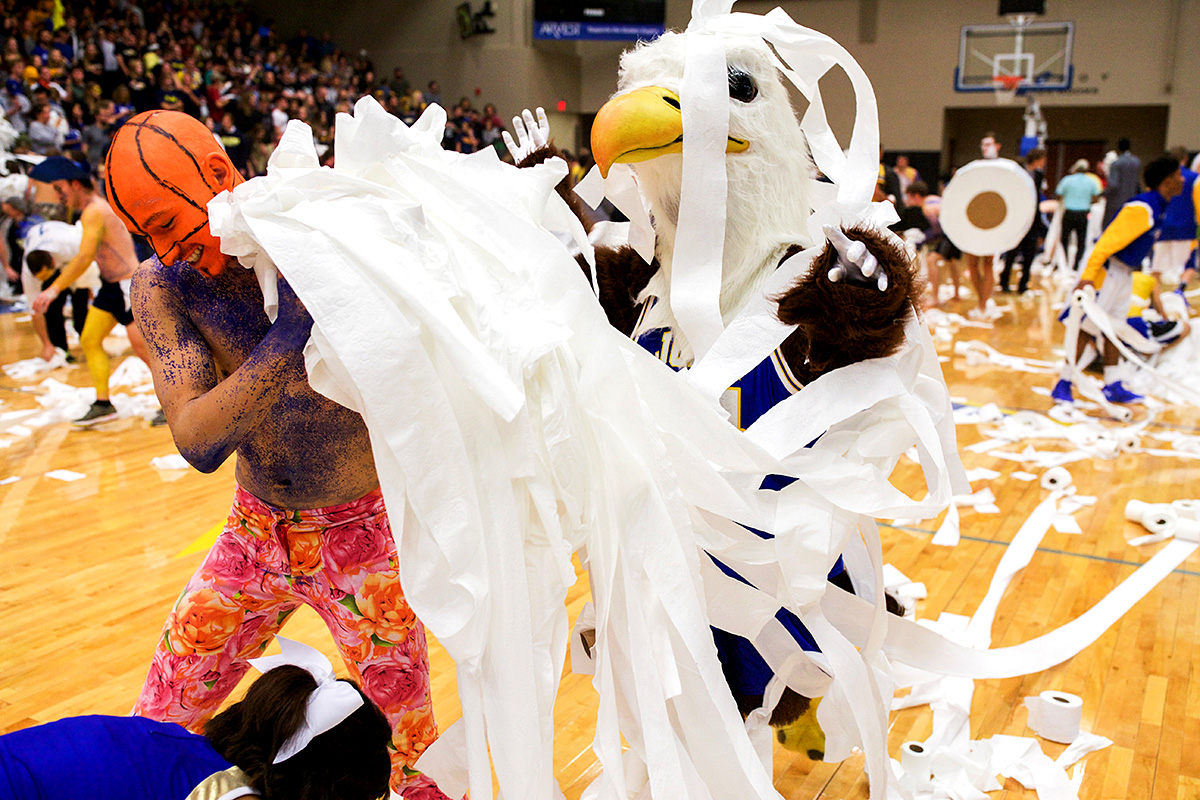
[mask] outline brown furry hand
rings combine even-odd
[[[887,356],[896,352],[903,341],[905,321],[919,293],[914,264],[901,243],[870,227],[856,227],[842,231],[847,239],[863,243],[887,278],[886,288],[880,292],[874,279],[863,286],[850,281],[830,280],[830,272],[839,265],[839,253],[832,243],[828,243],[807,274],[776,299],[779,305],[778,316],[783,323],[797,325],[796,331],[783,344],[784,355],[796,378],[806,383],[831,370],[867,359]],[[789,256],[800,249],[795,247],[788,251]]]

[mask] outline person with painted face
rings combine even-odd
[[[33,299],[33,311],[42,315],[58,297],[78,281],[94,261],[98,267],[102,285],[94,298],[79,340],[96,392],[96,399],[84,416],[73,422],[77,427],[88,427],[117,418],[118,414],[109,397],[110,359],[102,343],[117,324],[125,325],[134,354],[146,361],[148,356],[142,337],[131,309],[129,291],[133,275],[138,265],[131,236],[109,205],[98,193],[88,172],[77,163],[59,155],[46,159],[31,170],[29,177],[52,185],[62,204],[72,211],[79,212],[83,231],[78,253],[60,271],[59,275]]]
[[[210,233],[206,205],[217,194],[232,189],[244,180],[206,126],[180,112],[152,111],[134,117],[117,131],[107,157],[108,198],[129,229],[147,238],[156,253],[136,274],[132,293],[135,312],[144,325],[155,386],[180,453],[199,470],[211,473],[236,451],[236,492],[233,507],[221,534],[171,610],[134,713],[195,728],[213,714],[247,669],[247,663],[302,603],[313,607],[324,619],[352,675],[393,726],[392,787],[403,796],[445,798],[412,764],[437,735],[432,713],[425,634],[400,589],[397,556],[364,422],[356,413],[315,392],[308,383],[303,353],[313,321],[286,282],[287,264],[281,264],[276,321],[269,321],[256,274],[221,252],[220,241]]]

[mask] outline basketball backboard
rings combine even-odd
[[[961,32],[958,65],[955,71],[955,90],[961,92],[996,91],[999,79],[1018,77],[1017,93],[1032,91],[1061,91],[1070,89],[1073,81],[1072,54],[1073,22],[1032,22],[1026,17],[1015,17],[1009,23],[964,26]]]

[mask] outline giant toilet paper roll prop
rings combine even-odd
[[[988,255],[1005,252],[1017,246],[1031,226],[1036,209],[1036,190],[1032,179],[1022,167],[1007,159],[975,160],[959,169],[944,191],[941,204],[940,217],[943,230],[953,243],[965,253]]]
[[[1076,695],[1054,691],[1043,691],[1037,696],[1026,697],[1024,701],[1029,711],[1029,726],[1041,737],[1057,743],[1069,744],[1079,735],[1082,715],[1082,699]]]

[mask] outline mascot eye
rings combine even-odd
[[[749,103],[757,97],[758,87],[754,80],[749,74],[730,67],[728,73],[729,97],[744,103]]]

